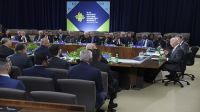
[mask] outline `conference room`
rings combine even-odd
[[[0,112],[89,112],[191,112],[200,112],[200,98],[199,94],[200,80],[199,76],[200,54],[199,48],[200,42],[200,12],[200,0],[167,0],[163,1],[155,0],[102,0],[98,1],[82,0],[0,0]]]

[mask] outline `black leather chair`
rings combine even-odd
[[[58,79],[57,81],[60,87],[62,92],[66,93],[75,94],[77,97],[77,101],[78,105],[85,105],[86,107],[86,112],[95,112],[96,96],[96,88],[95,83],[94,81],[90,81],[75,79]]]
[[[42,102],[47,102],[56,103],[71,104],[77,104],[77,99],[76,95],[65,93],[58,92],[44,91],[32,91],[30,94],[30,95],[32,99],[32,100]]]
[[[186,66],[193,66],[195,61],[195,57],[199,49],[200,48],[196,46],[192,46],[191,48],[191,52],[185,55],[187,55],[186,58],[187,56],[186,61]],[[194,80],[195,78],[196,77],[192,74],[183,73],[182,78],[184,78],[184,76],[187,76],[191,78],[191,80]]]
[[[186,69],[185,59],[184,61],[185,57],[184,56],[181,62],[179,62],[179,64],[180,68],[179,66],[180,69],[177,68],[176,70],[166,70],[170,72],[170,74],[172,77],[166,79],[162,79],[163,84],[165,81],[165,86],[169,86],[167,85],[171,82],[173,82],[174,86],[176,83],[180,84],[181,87],[184,87],[182,83],[182,82],[186,82],[188,86],[189,85],[191,84],[187,81],[182,79],[181,77]]]
[[[38,77],[26,76],[19,76],[18,79],[22,81],[24,84],[26,88],[27,93],[28,92],[35,91],[55,91],[55,88],[53,79],[49,78]]]
[[[12,99],[21,100],[25,100],[26,98],[26,92],[22,90],[13,89],[9,88],[0,88],[0,98],[7,99]]]

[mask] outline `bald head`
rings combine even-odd
[[[89,50],[82,50],[80,53],[80,61],[86,62],[90,62],[90,61],[92,58],[92,52]]]
[[[173,48],[179,44],[179,39],[178,41],[177,37],[174,37],[170,39],[170,44]]]
[[[41,45],[46,46],[48,47],[49,45],[49,40],[46,36],[45,38],[41,39]]]
[[[12,43],[10,39],[6,38],[2,38],[1,40],[1,44],[6,45],[4,46],[11,47],[12,45]]]
[[[97,49],[95,44],[91,43],[90,43],[86,45],[86,49],[89,50]]]

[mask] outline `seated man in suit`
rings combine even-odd
[[[49,59],[51,56],[51,55],[48,48],[50,43],[49,42],[48,38],[46,37],[42,39],[41,40],[40,47],[35,50],[34,54],[45,54]]]
[[[20,42],[27,43],[27,42],[31,42],[31,40],[29,36],[25,34],[25,31],[18,31],[18,36],[15,37],[15,41],[16,40]]]
[[[174,37],[170,39],[170,44],[173,48],[173,50],[169,52],[169,53],[165,51],[165,54],[167,58],[166,60],[167,60],[165,64],[163,66],[163,70],[172,71],[178,71],[176,70],[180,71],[181,69],[180,63],[181,64],[184,57],[184,53],[179,44],[179,40],[178,42],[177,37]],[[171,72],[170,75],[165,76],[168,78],[173,78],[172,74],[174,74],[174,72]]]
[[[58,34],[57,33],[56,38],[53,39],[56,41],[61,42],[65,42],[66,38],[67,37],[63,34],[62,29],[59,29]]]
[[[12,45],[11,39],[10,41],[8,38],[2,38],[0,48],[0,58],[4,58],[4,59],[8,56],[14,54],[14,50],[11,49]]]
[[[96,108],[100,108],[104,101],[106,97],[106,93],[103,90],[102,78],[100,70],[94,67],[93,67],[89,64],[92,58],[92,52],[88,50],[84,50],[80,52],[80,60],[81,62],[77,65],[73,66],[69,71],[69,78],[72,79],[80,79],[85,80],[94,81],[96,85]]]
[[[100,50],[96,49],[93,49],[92,52],[93,59],[91,63],[90,64],[95,67],[104,72],[107,72],[108,74],[108,93],[110,97],[110,99],[108,107],[109,110],[113,110],[114,107],[115,109],[118,105],[112,101],[117,97],[118,81],[115,79],[114,79],[111,73],[110,67],[106,64],[102,62],[101,61],[102,55],[101,57]]]
[[[26,76],[34,76],[43,77],[50,78],[54,78],[54,73],[50,71],[45,69],[48,65],[48,60],[46,55],[41,53],[39,54],[35,54],[34,59],[35,65],[32,67],[24,69],[22,74]]]
[[[23,44],[17,44],[15,48],[15,54],[9,56],[7,57],[11,60],[12,64],[13,65],[18,67],[22,70],[26,68],[31,67],[33,65],[31,60],[30,59],[27,55],[27,53],[26,55],[27,50],[26,46]]]
[[[11,69],[11,65],[12,66],[10,61],[5,59],[6,60],[1,60],[0,65],[0,87],[6,88],[10,88],[15,89],[25,90],[25,86],[24,85],[21,81],[13,79],[10,78],[9,73]]]
[[[138,42],[138,46],[149,47],[154,47],[153,41],[149,39],[149,37],[145,34],[141,37],[143,38],[139,41]]]
[[[61,60],[59,56],[61,55],[62,50],[61,50],[59,45],[55,44],[53,45],[49,48],[49,52],[50,51],[52,57],[48,60],[49,64],[48,65],[49,68],[54,68],[65,69],[69,69],[70,65],[68,62],[62,59]]]
[[[181,35],[177,35],[176,37],[178,40],[180,47],[184,52],[184,54],[190,53],[189,52],[189,46],[187,42],[185,41],[183,36]]]
[[[37,32],[39,33],[39,34],[35,36],[34,41],[35,42],[40,42],[43,37],[44,39],[44,32],[41,30]]]

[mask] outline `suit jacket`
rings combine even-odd
[[[70,65],[68,62],[57,57],[52,57],[48,60],[49,62],[48,67],[51,68],[65,69],[69,69]]]
[[[123,43],[126,47],[127,46],[131,43],[131,38],[127,37],[125,37],[121,38],[122,45]]]
[[[110,85],[113,81],[113,78],[111,72],[110,67],[106,64],[102,62],[98,61],[92,61],[90,64],[101,71],[109,73],[108,74],[108,82]]]
[[[61,41],[59,42],[63,41],[63,43],[66,39],[66,36],[64,35],[58,35],[53,39],[56,41]]]
[[[51,55],[49,51],[48,47],[41,45],[40,47],[35,50],[34,54],[38,54],[43,53],[47,56],[48,56],[49,59],[51,56]]]
[[[24,85],[21,81],[9,78],[9,77],[4,76],[0,76],[0,87],[6,88],[10,88],[15,89],[25,90],[25,86]]]
[[[44,35],[38,36],[40,35],[36,35],[34,39],[34,41],[40,41],[43,37],[44,39]]]
[[[12,50],[12,49],[7,47],[7,46],[4,45],[0,45],[0,58],[5,58],[10,55],[14,54],[14,50]]]
[[[69,71],[69,78],[72,79],[78,79],[85,80],[94,81],[96,85],[96,107],[98,107],[103,103],[105,96],[106,98],[106,93],[103,92],[103,87],[101,74],[100,70],[94,67],[93,67],[87,63],[83,62],[80,62],[79,64],[72,67]]]
[[[32,66],[34,67],[27,68],[23,70],[22,74],[25,76],[29,76],[42,77],[50,78],[54,78],[54,72],[50,71],[44,68],[46,67],[43,66]]]
[[[147,38],[147,43],[146,47],[154,47],[153,41],[148,39]],[[141,39],[140,42],[139,40],[137,45],[140,46],[145,46],[145,43],[146,39]]]
[[[90,37],[86,38],[83,36],[80,38],[81,43],[91,43],[91,38]]]
[[[80,62],[79,64],[72,67],[69,71],[69,78],[72,79],[79,79],[93,81],[95,82],[96,86],[97,93],[101,92],[103,91],[102,80],[101,74],[100,70],[99,70],[84,62]]]
[[[178,47],[173,51],[173,50],[170,52],[168,56],[168,60],[165,65],[164,65],[167,70],[174,71],[181,71],[183,68],[182,63],[183,65],[184,59],[183,61],[184,57],[184,53],[182,49],[181,50],[180,46],[176,46]]]
[[[22,38],[22,36],[15,36],[15,40],[20,42],[24,42]],[[31,40],[29,36],[27,35],[25,35],[27,42],[31,42]]]
[[[11,61],[13,66],[17,66],[18,67],[22,70],[25,68],[27,68],[33,66],[33,64],[31,60],[32,59],[29,59],[26,55],[20,54],[14,54],[7,57],[10,58]]]
[[[91,43],[97,43],[95,44],[99,43],[100,39],[96,36],[92,37],[90,37]]]
[[[185,54],[189,53],[189,47],[188,43],[184,42],[181,44],[180,43],[180,48],[184,51],[184,55]]]

